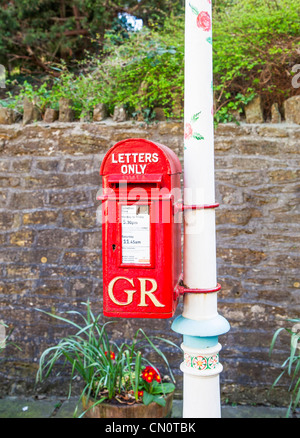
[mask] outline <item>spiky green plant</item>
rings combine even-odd
[[[122,394],[126,394],[138,401],[140,396],[142,371],[146,364],[151,366],[156,370],[155,366],[151,364],[144,354],[145,350],[150,348],[154,350],[167,366],[171,379],[175,382],[168,360],[155,341],[162,341],[178,348],[175,344],[168,340],[156,337],[148,337],[141,328],[136,331],[131,343],[124,342],[119,345],[110,339],[106,330],[107,325],[113,323],[113,321],[101,324],[100,319],[101,315],[95,316],[91,309],[90,302],[83,303],[86,307],[86,315],[78,311],[68,311],[68,315],[79,316],[79,323],[67,318],[37,309],[50,316],[71,325],[76,329],[75,333],[60,340],[57,344],[46,349],[42,354],[40,358],[36,381],[41,381],[49,376],[55,365],[64,359],[63,364],[69,363],[71,367],[69,397],[71,393],[72,380],[78,375],[83,379],[84,386],[78,402],[84,398],[88,400],[91,397],[96,400],[95,405],[114,398],[118,399]],[[172,383],[161,383],[160,390],[152,400],[160,404],[165,404],[163,395],[173,391],[176,386]],[[146,404],[149,397],[145,396]]]
[[[9,337],[10,338],[13,331],[13,329],[9,330],[8,334],[5,335],[3,339],[0,339],[0,354],[8,345],[12,345],[20,350],[21,350],[21,348],[11,341],[9,341]],[[3,321],[0,321],[0,326],[1,324],[4,328],[8,328],[8,327]]]
[[[300,335],[300,318],[296,319],[289,319],[286,321],[293,323],[294,325],[292,329],[286,327],[282,327],[276,330],[273,336],[270,347],[270,356],[272,352],[277,338],[279,334],[283,331],[289,334],[290,338],[290,352],[289,356],[285,359],[281,366],[282,371],[275,380],[272,386],[273,389],[282,377],[287,374],[290,378],[290,384],[288,390],[291,394],[291,400],[285,417],[289,417],[291,412],[296,409],[299,404],[300,400],[300,347],[299,343]]]

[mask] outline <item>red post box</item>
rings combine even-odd
[[[180,161],[172,150],[165,146],[143,139],[128,139],[118,143],[109,150],[103,160],[100,171],[103,185],[103,194],[98,199],[102,199],[102,244],[103,266],[103,311],[105,316],[144,318],[168,318],[174,316],[179,296],[178,286],[181,274],[181,222],[180,213],[173,207],[181,199],[180,176],[182,171]]]

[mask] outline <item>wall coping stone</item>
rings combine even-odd
[[[40,122],[24,126],[20,124],[0,125],[0,155],[14,156],[25,155],[48,156],[60,154],[67,154],[76,155],[102,153],[109,149],[117,141],[127,138],[148,138],[154,141],[165,143],[174,148],[172,137],[177,137],[175,148],[181,148],[183,144],[183,120],[174,120],[162,121],[151,124],[129,121],[119,123],[109,119],[99,122],[88,123],[84,122],[72,122],[68,123],[56,122],[49,124]],[[300,126],[292,123],[286,123],[274,124],[270,123],[256,124],[241,123],[238,125],[233,123],[219,125],[215,130],[216,144],[219,139],[237,137],[237,138],[253,136],[259,137],[296,139],[300,139]]]

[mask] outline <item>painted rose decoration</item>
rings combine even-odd
[[[197,19],[197,27],[201,28],[205,31],[210,31],[211,29],[211,19],[209,13],[205,11],[202,11],[198,14]]]
[[[190,3],[189,4],[189,5],[193,13],[197,16],[196,20],[196,24],[198,28],[205,32],[207,32],[211,31],[212,27],[212,21],[209,12],[205,11],[200,11],[194,6]],[[211,44],[212,44],[212,40],[211,36],[210,36],[205,39]]]
[[[191,138],[193,134],[193,130],[191,125],[190,123],[186,123],[185,127],[184,138],[187,140]]]
[[[192,116],[191,120],[185,124],[184,137],[184,138],[186,141],[192,138],[196,139],[197,140],[204,140],[204,138],[199,132],[195,132],[193,126],[195,122],[199,119],[201,112],[198,112]]]

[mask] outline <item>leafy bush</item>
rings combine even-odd
[[[60,77],[49,80],[46,84],[31,89],[28,83],[23,84],[20,95],[15,99],[11,96],[11,106],[19,105],[24,95],[36,95],[42,108],[51,105],[57,106],[60,97],[68,97],[72,99],[76,116],[89,114],[97,103],[105,103],[112,115],[115,106],[121,103],[125,104],[130,115],[134,117],[140,114],[150,120],[155,107],[163,107],[166,117],[183,116],[184,64],[184,15],[170,15],[163,24],[144,26],[141,31],[124,33],[111,29],[99,43],[99,53],[86,54],[85,58],[78,64],[77,69],[72,71],[64,64],[57,66]],[[234,113],[243,112],[245,106],[257,95],[261,96],[266,119],[270,116],[272,103],[278,102],[280,109],[284,100],[300,91],[292,86],[292,67],[299,62],[300,39],[299,35],[300,21],[300,6],[298,0],[240,0],[234,3],[230,0],[223,0],[214,7],[213,41],[214,71],[215,119],[217,123],[231,121],[235,118]],[[97,37],[92,43],[97,46]]]
[[[105,103],[112,114],[115,106],[121,103],[125,105],[132,116],[136,116],[141,112],[149,118],[151,112],[156,106],[163,107],[167,116],[172,116],[175,105],[183,99],[183,65],[184,51],[183,42],[184,34],[183,21],[172,17],[166,20],[163,30],[159,31],[154,27],[150,30],[147,26],[139,32],[132,33],[130,37],[122,40],[120,34],[113,32],[108,32],[105,39],[104,52],[97,57],[88,53],[85,59],[78,64],[78,71],[69,71],[65,64],[57,66],[55,70],[60,71],[60,76],[45,82],[40,86],[34,86],[25,81],[16,97],[9,93],[10,106],[16,108],[20,111],[22,102],[25,96],[36,100],[42,111],[47,107],[57,108],[60,97],[70,98],[73,102],[73,107],[76,118],[90,113],[97,103]]]
[[[298,0],[278,0],[274,1],[256,0],[240,0],[235,3],[224,2],[222,8],[214,13],[214,39],[213,43],[214,57],[214,76],[216,109],[218,113],[217,117],[222,121],[225,116],[229,117],[231,110],[242,111],[244,105],[257,94],[261,96],[266,118],[270,115],[271,105],[276,101],[280,106],[283,101],[298,91],[292,88],[290,73],[293,65],[299,61],[299,50],[300,6]]]
[[[0,5],[0,62],[10,70],[18,68],[24,72],[28,71],[51,72],[53,62],[58,62],[62,59],[71,64],[74,59],[82,59],[85,50],[98,51],[98,45],[94,45],[93,40],[98,35],[101,44],[107,29],[120,29],[126,32],[129,23],[124,18],[124,14],[134,15],[148,24],[149,20],[157,20],[161,23],[169,12],[181,10],[181,0],[149,0],[141,2],[134,0],[77,0],[19,0],[17,1],[2,1]]]
[[[121,102],[127,105],[129,111],[133,114],[158,107],[163,107],[167,116],[172,116],[174,107],[178,101],[182,100],[184,79],[183,74],[184,47],[183,43],[184,35],[183,21],[179,18],[171,17],[166,20],[163,30],[145,28],[139,32],[133,33],[129,39],[117,48],[110,39],[106,38],[105,52],[107,56],[98,72],[101,81],[105,78],[106,85],[103,94],[106,104],[113,105]]]
[[[158,370],[147,358],[150,349],[168,368],[171,378],[175,381],[167,359],[158,346],[160,342],[177,347],[170,341],[157,337],[149,337],[139,328],[129,343],[125,342],[118,344],[108,337],[107,328],[113,321],[102,324],[100,320],[101,315],[94,315],[89,302],[83,303],[86,308],[86,312],[72,311],[67,312],[72,318],[66,318],[39,310],[56,319],[64,322],[74,329],[75,333],[60,339],[57,344],[44,350],[40,358],[36,381],[41,381],[49,376],[55,366],[60,364],[61,360],[70,365],[70,393],[73,380],[80,375],[83,387],[79,400],[92,398],[95,402],[93,405],[114,399],[122,403],[143,403],[147,405],[153,401],[163,406],[166,402],[164,395],[174,391],[175,385],[170,382],[164,382]]]

